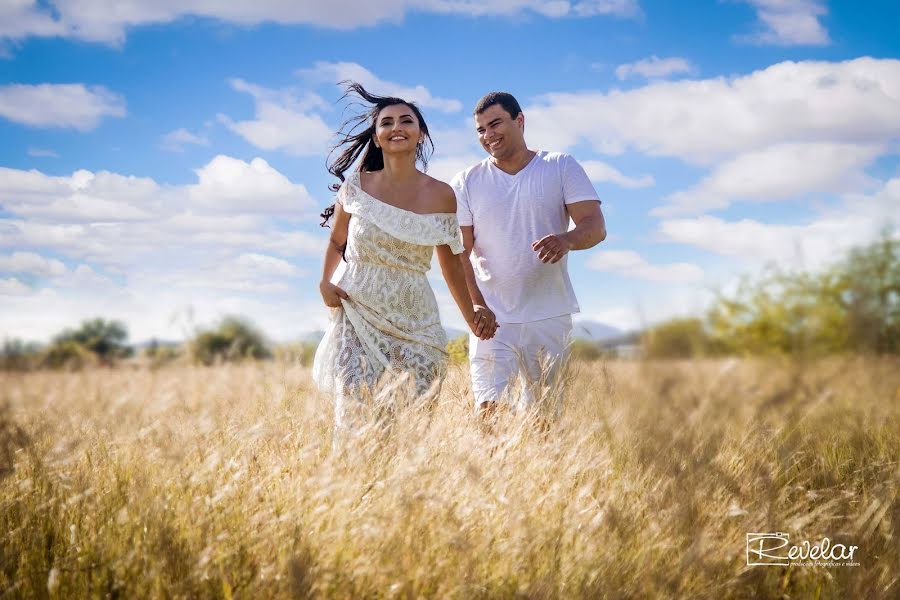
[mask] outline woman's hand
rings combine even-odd
[[[329,281],[322,280],[319,285],[321,294],[324,301],[325,305],[331,308],[341,308],[341,299],[346,300],[350,298],[344,290]]]

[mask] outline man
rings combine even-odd
[[[541,384],[554,384],[572,328],[572,313],[580,311],[567,271],[567,252],[591,248],[606,238],[605,224],[597,194],[583,168],[568,154],[530,150],[524,140],[525,118],[515,97],[505,92],[490,92],[478,102],[473,113],[479,141],[490,157],[456,175],[451,184],[457,195],[458,216],[467,259],[463,261],[472,302],[480,307],[477,318],[483,331],[497,331],[493,338],[484,340],[470,334],[469,352],[473,392],[478,410],[489,411],[506,398],[518,375],[525,379],[519,405],[526,408],[538,400]],[[576,227],[567,232],[570,217]]]

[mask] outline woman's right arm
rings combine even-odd
[[[326,306],[333,308],[341,308],[341,299],[348,299],[347,293],[342,289],[330,281],[336,269],[343,257],[343,253],[347,243],[349,228],[350,214],[344,211],[341,203],[336,202],[333,217],[333,221],[324,259],[322,278],[319,285],[321,295]]]

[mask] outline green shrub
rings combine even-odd
[[[844,352],[900,353],[900,240],[893,239],[891,229],[885,229],[879,241],[850,251],[845,259],[816,273],[789,271],[771,265],[756,279],[744,279],[734,294],[720,297],[708,313],[708,324],[712,336],[725,351],[737,354],[799,354],[815,356]]]
[[[159,367],[170,363],[179,358],[182,354],[182,350],[180,346],[169,344],[159,344],[156,340],[152,340],[150,344],[145,348],[143,354],[149,360],[151,367]]]
[[[2,349],[0,349],[0,370],[9,371],[24,371],[32,369],[38,365],[40,358],[40,348],[38,344],[34,343],[27,343],[20,339],[4,339]]]
[[[238,361],[246,359],[266,359],[272,356],[262,333],[248,321],[239,317],[230,316],[224,318],[215,329],[199,332],[190,345],[192,358],[197,362],[207,365],[228,361]]]
[[[101,364],[101,361],[97,354],[87,349],[84,345],[72,340],[57,340],[45,349],[40,358],[39,366],[43,368],[58,369],[64,368],[74,370]]]
[[[843,324],[847,332],[850,344],[855,348],[878,353],[900,353],[900,240],[892,238],[892,229],[886,228],[878,242],[853,250],[844,262],[839,264],[833,277],[834,285],[832,293],[845,309],[846,315]]]
[[[574,360],[587,361],[592,361],[600,359],[604,354],[599,345],[590,341],[576,337],[569,345],[569,357]]]
[[[274,350],[274,355],[275,359],[281,362],[292,363],[298,363],[303,366],[309,366],[312,364],[318,344],[313,342],[306,341],[296,343],[279,345]]]
[[[467,362],[469,349],[469,338],[468,334],[463,334],[449,341],[447,345],[447,351],[449,355],[449,360],[451,364],[459,364]]]
[[[642,354],[649,358],[689,358],[708,355],[716,353],[717,345],[707,331],[703,321],[697,318],[680,318],[663,322],[645,330],[641,337]]]
[[[128,337],[127,329],[121,321],[107,321],[101,318],[83,321],[79,328],[74,330],[68,329],[57,335],[51,345],[53,355],[73,357],[77,354],[71,344],[76,344],[94,355],[99,363],[109,365],[113,364],[117,359],[130,356],[133,350],[124,343]]]

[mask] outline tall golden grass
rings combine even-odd
[[[315,391],[307,368],[274,362],[208,368],[177,366],[157,370],[101,369],[72,373],[1,374],[0,454],[0,596],[72,598],[361,598],[900,598],[900,360],[852,357],[802,364],[770,361],[646,362],[595,362],[577,364],[561,418],[540,428],[518,415],[500,414],[489,431],[472,413],[465,370],[454,366],[434,407],[396,412],[391,426],[365,427],[337,451],[332,450],[332,407]],[[854,567],[763,567],[746,565],[746,532],[789,532],[792,542],[823,539],[859,546]]]

